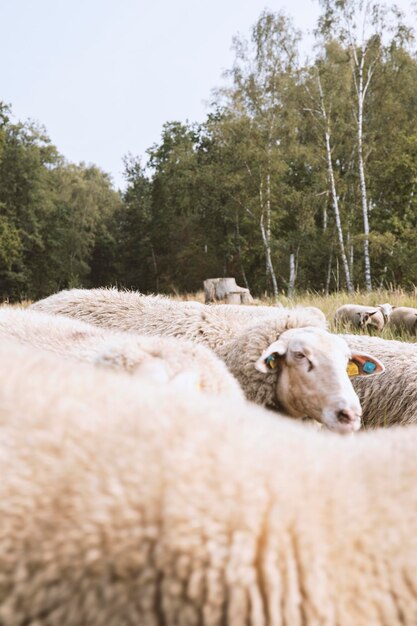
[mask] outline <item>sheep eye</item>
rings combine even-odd
[[[301,352],[294,352],[294,358],[300,360],[306,357],[305,356],[302,352]]]
[[[295,359],[300,361],[304,359],[306,359],[308,364],[308,370],[306,371],[310,372],[313,368],[314,367],[311,361],[308,359],[307,358],[305,354],[301,352],[294,352],[293,355]]]

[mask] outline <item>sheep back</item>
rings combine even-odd
[[[6,626],[41,623],[50,626],[121,626],[125,624],[211,626],[314,626],[318,624],[415,626],[417,613],[417,536],[413,530],[417,514],[415,453],[417,429],[372,432],[353,439],[308,431],[288,420],[273,419],[259,407],[163,392],[157,396],[151,388],[134,386],[127,378],[62,361],[0,342],[0,379],[9,381],[0,387],[0,509],[0,621]]]

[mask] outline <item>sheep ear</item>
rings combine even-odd
[[[376,305],[379,306],[377,307],[383,310],[388,313],[390,313],[394,307],[389,303],[385,303],[383,304]]]
[[[262,354],[260,358],[255,362],[255,368],[262,373],[269,373],[274,370],[278,368],[279,364],[279,358],[285,354],[287,350],[287,345],[282,340],[278,340],[272,343]]]
[[[347,370],[349,377],[364,376],[379,374],[385,371],[385,367],[379,359],[365,353],[353,353],[348,363]]]
[[[378,311],[374,311],[372,312],[368,312],[365,314],[369,317],[370,317],[376,314],[377,312],[378,314]]]

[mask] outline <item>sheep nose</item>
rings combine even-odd
[[[340,423],[347,424],[353,422],[355,422],[358,418],[359,417],[357,413],[350,409],[345,408],[345,409],[340,410],[337,414],[337,418]]]

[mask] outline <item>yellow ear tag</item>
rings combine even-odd
[[[271,354],[273,355],[269,355],[265,360],[265,362],[266,366],[270,369],[275,369],[277,366],[276,358],[275,354]]]
[[[359,376],[360,372],[358,365],[353,361],[349,361],[347,367],[347,373],[349,377]]]

